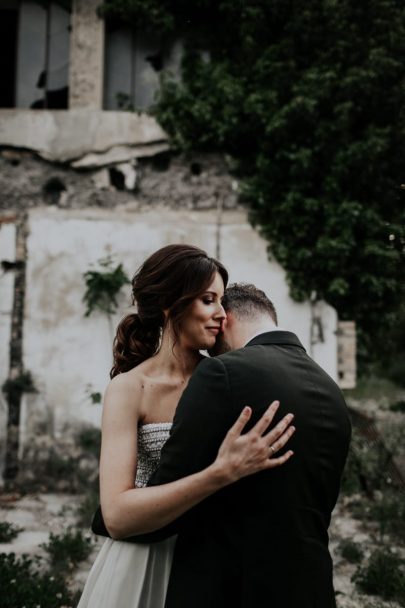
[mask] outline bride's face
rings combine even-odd
[[[182,323],[180,340],[183,346],[197,350],[210,348],[215,344],[216,338],[220,331],[222,323],[226,316],[225,312],[222,306],[222,300],[224,293],[224,286],[223,281],[219,273],[216,273],[211,283],[204,292],[191,303],[188,313]]]

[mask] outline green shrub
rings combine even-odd
[[[373,445],[369,445],[362,436],[358,429],[354,428],[351,443],[345,468],[343,473],[341,486],[342,492],[348,495],[359,492],[363,492],[371,497],[374,491],[384,486],[387,478],[387,456],[380,446]]]
[[[338,549],[342,557],[347,561],[351,563],[357,563],[362,561],[363,557],[363,551],[359,545],[350,539],[344,539],[339,543]]]
[[[86,308],[85,316],[89,316],[94,310],[98,310],[110,315],[114,313],[118,307],[117,296],[123,286],[130,283],[130,281],[123,268],[122,264],[118,264],[114,269],[112,257],[107,257],[98,261],[102,270],[98,271],[94,270],[90,270],[83,274],[86,286],[86,290],[83,298]]]
[[[348,506],[349,513],[356,519],[361,520],[369,520],[370,518],[369,513],[370,515],[370,501],[364,497],[361,497],[360,499],[352,501]]]
[[[100,453],[101,439],[101,431],[97,428],[93,427],[90,427],[80,430],[76,438],[76,442],[78,446],[87,452],[89,452],[93,455],[98,458]]]
[[[405,575],[402,569],[403,561],[399,556],[393,553],[387,548],[374,550],[367,564],[368,565],[358,567],[352,578],[361,592],[372,595],[378,595],[387,600],[395,600],[405,607]]]
[[[405,540],[405,503],[403,494],[393,489],[375,493],[374,500],[369,500],[365,497],[362,497],[358,500],[353,501],[347,506],[352,516],[363,521],[374,522],[378,523],[380,540],[386,535],[392,536],[393,539],[397,539]]]
[[[29,608],[68,608],[76,605],[75,600],[71,595],[62,577],[51,572],[42,572],[40,568],[40,558],[33,560],[27,554],[17,558],[14,553],[0,553],[0,581],[1,597],[0,602],[2,608],[18,608],[22,607]]]
[[[90,488],[79,505],[76,512],[77,518],[77,525],[85,527],[90,527],[94,514],[98,506],[100,501],[99,496],[99,492],[98,488]]]
[[[24,529],[14,524],[7,522],[0,522],[0,543],[7,543],[17,537],[19,533],[23,531]]]
[[[391,411],[405,413],[405,400],[403,399],[402,399],[390,405],[390,409]]]
[[[375,521],[379,524],[381,538],[386,534],[390,534],[398,538],[405,539],[405,500],[403,495],[392,490],[383,493],[375,500],[370,504],[368,518]]]
[[[62,568],[73,569],[82,561],[88,557],[92,549],[92,541],[90,537],[84,536],[81,530],[74,531],[69,528],[65,533],[58,535],[50,534],[49,542],[40,546],[47,552],[53,566],[57,571]]]

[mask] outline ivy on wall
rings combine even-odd
[[[404,291],[402,273],[405,241],[404,222],[405,124],[405,6],[398,0],[247,0],[197,0],[191,3],[184,0],[109,0],[100,5],[101,14],[169,37],[175,35],[183,39],[185,46],[181,83],[164,74],[161,91],[154,110],[160,122],[171,136],[173,146],[182,151],[220,151],[229,157],[231,168],[242,180],[241,197],[249,204],[252,219],[269,243],[269,251],[286,269],[292,297],[301,301],[314,293],[337,308],[341,319],[355,319],[360,331],[363,360],[390,356],[398,341],[396,327]]]
[[[114,267],[113,261],[110,256],[99,260],[100,270],[88,270],[83,276],[85,281],[86,289],[83,300],[86,305],[86,309],[85,316],[88,316],[96,310],[103,312],[109,316],[115,313],[118,306],[117,297],[123,286],[131,282],[120,264]]]

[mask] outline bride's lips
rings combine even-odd
[[[220,327],[206,327],[206,329],[212,332],[217,336],[220,331]]]

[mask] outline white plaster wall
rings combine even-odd
[[[112,336],[106,317],[101,313],[94,313],[88,318],[84,317],[85,307],[82,299],[85,289],[83,274],[102,257],[112,254],[117,263],[122,262],[129,277],[148,255],[163,245],[178,242],[192,243],[215,255],[217,242],[216,211],[174,211],[155,207],[149,211],[133,212],[122,210],[79,210],[37,209],[30,212],[29,225],[26,307],[26,318],[24,330],[24,367],[31,371],[46,406],[45,411],[53,410],[54,433],[60,433],[66,423],[73,424],[80,419],[98,425],[102,409],[92,404],[88,396],[89,386],[91,391],[103,392],[108,381],[108,374],[111,364],[111,348]],[[311,312],[309,303],[298,304],[291,301],[285,281],[285,273],[278,264],[268,261],[265,243],[249,225],[244,211],[224,213],[221,243],[221,258],[230,271],[232,281],[250,281],[264,289],[273,300],[279,311],[281,325],[296,332],[306,347],[310,346],[310,330]],[[321,364],[336,376],[329,362],[336,357],[336,345],[331,323],[328,327]],[[124,313],[130,298],[130,286],[123,290],[120,302],[120,313]],[[118,321],[120,315],[116,315],[114,326]],[[327,315],[333,316],[327,306]]]
[[[94,313],[88,318],[84,317],[85,307],[82,299],[85,289],[83,274],[101,258],[112,253],[117,262],[123,262],[127,274],[131,276],[144,259],[156,249],[171,242],[191,242],[212,252],[215,247],[215,214],[205,214],[202,222],[200,214],[177,213],[160,210],[134,214],[114,211],[51,211],[47,208],[30,212],[29,226],[26,302],[26,318],[24,330],[24,360],[26,369],[31,371],[44,399],[54,410],[54,430],[56,434],[61,431],[65,422],[80,419],[97,424],[100,418],[100,408],[90,403],[87,386],[91,385],[91,391],[103,392],[108,381],[108,375],[111,364],[111,346],[112,338],[107,319],[102,313]],[[124,312],[130,300],[130,285],[123,293],[120,304],[120,313]],[[113,320],[115,327],[120,315]]]
[[[269,261],[267,251],[267,243],[247,221],[245,212],[228,212],[221,230],[221,260],[230,271],[230,282],[245,282],[252,283],[264,291],[274,304],[278,315],[279,327],[296,333],[308,353],[336,380],[337,376],[337,318],[336,311],[324,302],[318,308],[323,328],[324,342],[317,342],[313,344],[311,338],[312,314],[310,302],[299,303],[291,300],[284,270],[276,260]]]

